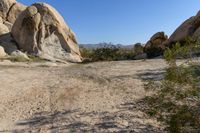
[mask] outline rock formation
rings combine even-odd
[[[0,0],[0,16],[3,20],[5,22],[7,21],[8,22],[12,24],[13,24],[20,13],[25,10],[26,6],[22,4],[17,2],[14,0]]]
[[[144,50],[146,54],[147,52],[147,56],[150,58],[162,55],[163,52],[165,48],[164,44],[163,44],[168,38],[165,34],[164,32],[159,32],[155,34],[151,37],[151,38],[146,44]]]
[[[36,3],[29,7],[24,11],[21,13],[17,19],[14,24],[11,32],[14,39],[18,44],[19,48],[22,49],[30,54],[32,54],[40,57],[46,59],[53,61],[64,61],[77,62],[81,62],[81,58],[78,45],[74,34],[71,30],[67,25],[62,17],[54,8],[47,4],[41,3]]]
[[[20,53],[19,49],[27,52],[30,54],[38,56],[42,58],[47,59],[53,61],[64,61],[77,62],[81,62],[81,58],[78,45],[74,34],[71,30],[66,24],[64,20],[56,10],[52,7],[46,4],[39,3],[37,4],[33,4],[32,6],[28,7],[20,3],[15,0],[0,0],[0,46],[2,46],[7,54],[12,55],[16,55],[16,53]]]
[[[6,55],[6,54],[3,47],[0,46],[0,58],[7,56]]]
[[[180,25],[170,37],[166,43],[166,45],[168,45],[173,44],[177,42],[181,42],[185,40],[188,37],[190,37],[196,40],[199,40],[200,38],[200,11],[199,11],[196,16],[194,16],[190,18]]]
[[[13,24],[16,20],[17,18],[21,13],[23,11],[26,9],[26,6],[22,5],[24,4],[19,3],[15,3],[9,11],[7,18],[7,21]]]
[[[10,32],[12,28],[12,26],[16,19],[23,10],[27,7],[20,3],[18,3],[14,0],[0,0],[0,44],[4,49],[6,53],[11,54],[12,52],[17,50],[17,47],[15,42],[11,36]]]

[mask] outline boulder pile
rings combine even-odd
[[[38,56],[38,57],[52,61],[69,62],[81,62],[82,60],[79,49],[76,39],[75,35],[72,30],[68,27],[63,18],[54,8],[47,4],[43,3],[37,3],[32,5],[28,7],[23,5],[24,4],[19,3],[14,0],[0,0],[0,45],[4,48],[6,53],[10,55],[15,55],[11,53],[19,53],[18,49],[19,50],[23,51],[31,55]]]

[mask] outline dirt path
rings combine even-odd
[[[162,78],[163,70],[166,65],[164,61],[160,59],[154,59],[156,60],[138,61],[106,62],[86,64],[85,65],[79,64],[57,65],[40,65],[20,63],[7,66],[6,63],[0,62],[0,132],[17,132],[21,133],[25,132],[57,132],[106,132],[134,132],[145,133],[163,132],[160,124],[156,120],[149,118],[137,108],[143,106],[139,101],[149,94],[143,90],[143,82],[149,79],[158,80]]]

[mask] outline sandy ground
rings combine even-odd
[[[159,80],[162,76],[166,65],[163,59],[153,59],[155,60],[138,61],[103,62],[87,64],[69,64],[63,65],[52,63],[11,63],[7,61],[1,62],[0,63],[0,132],[29,133],[51,132],[54,133],[79,132],[100,132],[104,133],[109,132],[118,132],[122,133],[126,132],[149,133],[163,133],[163,126],[153,118],[150,118],[139,110],[144,106],[140,102],[146,95],[150,95],[143,89],[143,85],[146,80]]]

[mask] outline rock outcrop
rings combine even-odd
[[[41,3],[37,3],[25,9],[26,10],[21,13],[15,22],[12,29],[12,35],[17,43],[18,43],[19,48],[22,49],[30,54],[36,55],[42,58],[54,61],[64,61],[77,62],[81,62],[81,58],[79,48],[74,34],[71,30],[67,25],[62,17],[54,8],[47,4]]]
[[[20,13],[24,10],[25,10],[26,6],[20,3],[16,2],[16,0],[0,0],[0,17],[5,21],[7,21],[13,24]]]
[[[7,21],[13,24],[16,20],[17,18],[21,13],[23,11],[26,9],[26,6],[20,3],[15,3],[9,11],[7,18]]]
[[[1,20],[0,23],[0,46],[2,46],[7,54],[11,54],[13,51],[17,50],[17,47],[15,42],[11,36],[9,27],[4,24],[3,22],[0,16],[0,21]]]
[[[199,11],[196,16],[194,16],[190,18],[180,25],[170,37],[166,43],[166,45],[170,45],[175,43],[177,42],[181,42],[186,41],[184,40],[188,37],[190,37],[195,40],[199,40],[200,38],[200,11]]]
[[[7,54],[11,54],[13,51],[17,50],[17,47],[15,42],[11,36],[10,32],[12,28],[13,24],[16,20],[16,19],[23,10],[25,10],[26,6],[22,4],[17,2],[14,0],[0,0],[0,46],[2,46]]]
[[[151,38],[146,44],[144,50],[146,54],[147,52],[147,56],[150,58],[162,55],[163,52],[165,48],[164,44],[163,44],[168,38],[165,34],[164,32],[159,32],[155,34],[151,37]]]

